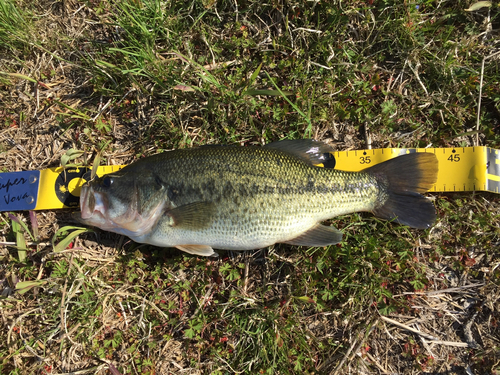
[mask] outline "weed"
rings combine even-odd
[[[335,1],[331,2],[179,1],[142,0],[36,3],[19,0],[0,0],[0,111],[2,171],[24,170],[76,164],[82,155],[94,164],[125,164],[152,153],[207,144],[265,144],[279,139],[318,138],[341,150],[386,147],[462,147],[476,145],[500,146],[500,101],[497,53],[498,5],[480,6],[467,2]],[[75,227],[66,212],[40,212],[26,225],[28,215],[1,216],[2,229],[1,267],[3,328],[0,373],[96,372],[145,373],[266,373],[281,374],[385,372],[403,373],[436,372],[448,362],[459,371],[495,372],[498,359],[499,315],[495,303],[498,294],[499,198],[492,194],[433,194],[439,218],[434,228],[419,232],[362,214],[338,217],[331,222],[345,233],[341,244],[324,248],[303,248],[280,245],[248,253],[221,252],[218,259],[200,259],[177,251],[135,244],[122,237]],[[385,316],[458,345],[464,345],[462,331],[478,305],[483,307],[474,324],[485,344],[482,350],[424,342],[417,334],[388,325]],[[479,90],[483,104],[478,108]]]

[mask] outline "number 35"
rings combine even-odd
[[[370,156],[363,156],[361,157],[360,158],[360,164],[369,164],[371,163],[371,159]]]

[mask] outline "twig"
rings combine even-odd
[[[298,27],[300,28],[295,28],[293,31],[293,32],[298,31],[305,31],[313,33],[320,34],[323,32],[319,30],[310,29],[308,28]]]
[[[54,375],[80,375],[89,374],[94,373],[92,374],[98,373],[102,368],[103,370],[106,366],[110,366],[106,363],[101,364],[101,365],[89,368],[82,370],[68,372],[62,373],[58,373]]]
[[[384,321],[388,323],[390,323],[404,329],[417,334],[430,340],[438,340],[438,339],[431,335],[424,333],[406,325],[389,318],[382,316],[379,317]]]
[[[234,0],[235,10],[235,22],[238,22],[238,17],[239,13],[237,0]]]
[[[478,102],[477,117],[476,132],[477,130],[476,136],[476,140],[475,145],[478,146],[479,144],[479,137],[480,117],[482,96],[482,94],[484,72],[485,60],[486,62],[486,60],[496,56],[496,55],[500,54],[500,51],[494,53],[484,57],[482,61],[480,78],[479,95]]]
[[[80,327],[81,323],[79,322],[72,327],[70,331],[67,331],[60,336],[59,341],[61,341],[67,338],[74,344],[76,343],[71,339],[71,335]]]
[[[482,286],[485,284],[483,283],[478,283],[476,284],[472,284],[459,287],[456,287],[439,290],[432,291],[426,292],[404,292],[401,294],[394,295],[394,297],[405,295],[425,295],[430,296],[439,294],[455,292],[459,292],[463,290],[464,289],[472,288]]]
[[[211,47],[208,42],[204,34],[203,35],[202,33],[201,38],[208,48],[211,54],[212,58],[213,65],[216,65],[216,62],[214,54]]]
[[[121,301],[118,301],[118,303],[121,309],[123,316],[126,327],[128,328],[128,324],[127,317],[125,310]]]
[[[472,284],[459,287],[449,288],[446,289],[433,291],[425,292],[425,294],[429,296],[438,294],[454,292],[458,292],[464,289],[479,287],[485,285],[484,283],[479,283],[475,284]]]
[[[353,351],[355,352],[357,352],[363,343],[363,340],[360,340],[359,344],[357,341],[359,340],[355,340],[354,342],[345,354],[342,360],[337,366],[331,373],[331,375],[336,375],[340,370],[349,357],[354,348],[355,347],[357,348]]]
[[[378,320],[371,320],[371,321],[368,325],[368,327],[370,327],[369,331],[361,338],[361,334],[358,334],[358,338],[354,342],[348,350],[344,356],[342,360],[330,374],[335,375],[339,373],[339,372],[343,367],[345,363],[350,357],[351,352],[355,353],[359,351],[364,342],[368,337],[373,330],[372,328],[376,325]],[[359,344],[358,342],[359,339]]]
[[[39,99],[39,85],[37,84],[35,84],[36,100],[36,104],[33,116],[33,118],[36,118],[38,113],[40,100]]]
[[[64,315],[64,306],[65,300],[68,281],[68,278],[70,275],[71,270],[73,261],[73,254],[71,254],[71,256],[67,273],[65,280],[65,283],[62,292],[60,308],[60,317],[61,333],[62,335],[64,331],[66,331]]]
[[[364,129],[364,133],[366,145],[367,149],[372,149],[371,138],[368,131],[368,127],[366,123],[365,122]]]
[[[94,116],[91,120],[93,122],[95,122],[100,115],[104,112],[111,103],[112,101],[112,99],[109,99],[109,100],[102,108],[98,113],[98,114]]]
[[[417,330],[389,318],[382,316],[380,318],[385,321],[392,324],[409,331],[417,334],[421,336],[430,340],[429,344],[434,344],[451,346],[460,347],[473,347],[470,343],[459,342],[443,341],[436,338],[430,335]]]
[[[26,242],[26,245],[29,246],[43,245],[47,246],[51,246],[53,245],[49,242]],[[16,242],[4,241],[0,241],[0,246],[16,246]]]
[[[432,358],[437,358],[437,356],[433,353],[431,348],[428,343],[428,342],[424,337],[420,336],[419,337],[419,338],[422,342],[425,349],[426,349],[430,356],[434,357]],[[431,342],[433,341],[428,341]]]
[[[481,107],[482,93],[483,83],[484,71],[485,61],[487,57],[484,57],[482,61],[480,78],[479,95],[478,101],[477,118],[476,131],[477,131],[476,135],[476,139],[475,146],[479,146],[479,135],[480,119]]]
[[[309,61],[310,64],[323,68],[323,69],[332,70],[333,68],[327,66],[311,61]]]
[[[470,346],[466,343],[462,342],[441,341],[442,340],[433,340],[428,343],[430,344],[434,344],[450,346],[459,347],[468,347]]]
[[[378,368],[385,374],[389,374],[389,372],[385,369],[383,368],[381,364],[379,364],[377,360],[368,352],[366,352],[366,355],[372,362]]]
[[[425,86],[421,80],[418,73],[418,68],[420,65],[421,64],[417,62],[416,67],[414,68],[409,60],[408,59],[408,64],[410,68],[413,72],[419,83],[425,92],[427,96],[429,95],[427,90]]]
[[[243,281],[244,279],[243,288],[243,294],[247,295],[247,291],[249,279],[249,259],[250,258],[246,257],[245,262],[244,276]]]
[[[115,104],[115,106],[119,106],[124,99],[131,93],[137,90],[135,89],[137,88],[133,88],[131,89],[127,92],[127,93],[123,95],[121,99]]]
[[[19,316],[9,328],[8,334],[7,337],[7,343],[8,347],[10,345],[12,332],[13,330],[22,319],[30,314],[35,311],[39,309],[39,307],[32,309]]]
[[[195,297],[197,299],[198,305],[198,306],[194,313],[193,312],[192,318],[193,318],[197,315],[199,311],[203,309],[210,297],[213,287],[213,285],[211,285],[203,297],[199,299]]]

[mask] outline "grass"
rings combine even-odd
[[[49,1],[0,0],[0,157],[4,170],[27,170],[100,159],[104,163],[123,164],[163,150],[210,144],[261,144],[285,138],[317,138],[341,149],[392,147],[442,147],[484,145],[500,149],[500,98],[498,54],[499,5],[468,12],[470,1],[364,1],[270,2],[125,0]],[[16,220],[2,212],[0,276],[2,281],[0,372],[7,374],[117,373],[126,374],[208,373],[306,374],[383,373],[499,373],[499,246],[500,200],[495,194],[432,194],[439,215],[435,227],[423,232],[377,220],[367,213],[334,218],[333,223],[345,233],[342,244],[322,249],[279,245],[253,252],[222,252],[217,260],[188,256],[176,250],[142,246],[110,233],[82,231],[73,239],[69,211],[21,213]],[[436,344],[419,335],[392,325],[381,317],[388,317],[448,343]],[[478,99],[482,77],[482,93],[478,124]]]

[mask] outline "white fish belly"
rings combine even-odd
[[[173,247],[179,245],[207,245],[216,249],[235,250],[248,250],[266,247],[276,243],[289,241],[294,239],[306,232],[319,222],[335,216],[353,211],[353,204],[349,200],[338,205],[332,204],[332,197],[319,196],[307,204],[299,205],[295,197],[285,198],[279,198],[271,204],[266,204],[263,208],[258,200],[250,202],[238,207],[226,208],[219,210],[211,222],[203,229],[192,229],[173,226],[169,217],[159,221],[151,232],[140,237],[132,238],[136,241],[163,247]]]

